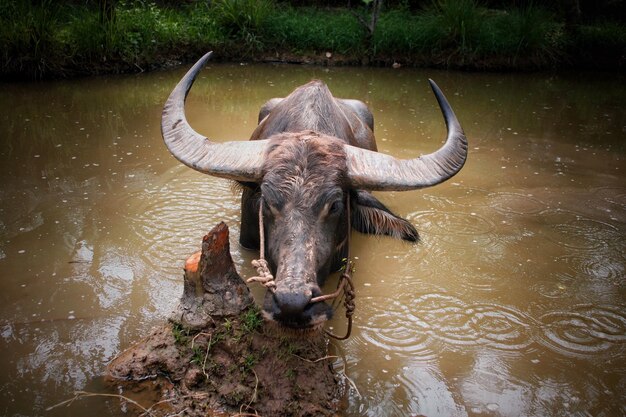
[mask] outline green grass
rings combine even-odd
[[[252,306],[242,314],[241,319],[242,327],[245,332],[250,333],[255,331],[260,328],[263,322],[263,318],[262,318],[261,314],[256,306]]]
[[[609,67],[623,65],[626,32],[623,23],[603,23],[567,27],[562,19],[547,10],[528,3],[523,7],[503,9],[488,9],[477,0],[433,0],[415,12],[403,7],[383,10],[371,44],[367,44],[366,32],[351,11],[344,9],[298,8],[271,0],[220,0],[185,3],[175,7],[158,6],[148,1],[132,0],[118,1],[113,21],[102,22],[95,2],[59,2],[52,0],[0,0],[0,75],[27,78],[148,70],[175,61],[190,61],[210,49],[225,59],[255,59],[283,54],[314,57],[323,63],[326,52],[352,63],[365,60],[387,64],[395,60],[411,65],[498,69],[541,68],[574,63],[599,63]]]
[[[550,65],[558,62],[564,52],[565,40],[564,24],[557,21],[551,13],[541,8],[528,6],[523,8],[500,14],[491,21],[490,31],[479,45],[483,48],[479,51],[485,55],[503,56],[514,61],[521,59],[531,60],[538,66]]]
[[[242,366],[242,371],[247,372],[248,372],[258,363],[259,359],[254,353],[248,353],[243,357]]]
[[[190,363],[192,363],[204,368],[204,364],[208,353],[205,348],[204,348],[200,346],[194,346],[192,349],[192,357],[190,361]]]
[[[212,15],[217,24],[231,36],[242,38],[246,38],[249,34],[254,34],[259,33],[270,18],[275,9],[275,6],[272,0],[214,0],[210,9]]]
[[[174,337],[176,344],[183,345],[187,344],[187,343],[190,339],[189,334],[189,330],[186,329],[181,325],[177,323],[173,323],[175,324],[172,324],[172,333]]]
[[[27,1],[20,1],[0,0],[0,51],[2,51],[2,70],[8,67],[15,67],[27,72],[33,76],[53,70],[53,65],[59,61],[57,44],[60,27],[59,15],[61,10],[54,0],[42,0],[38,5],[34,5]]]
[[[425,15],[425,19],[428,23],[424,26],[433,33],[429,34],[439,49],[458,49],[459,53],[465,55],[473,53],[476,49],[480,41],[482,24],[484,21],[484,10],[478,6],[474,0],[439,0],[433,2],[433,4]]]
[[[63,4],[52,0],[34,1],[26,0],[20,1],[0,0],[0,28],[1,72],[5,74],[18,74],[26,71],[32,79],[49,74],[59,76],[86,73],[137,71],[163,65],[164,61],[186,59],[197,56],[209,49],[220,49],[228,40],[206,3],[198,3],[176,9],[164,8],[148,2],[118,3],[115,21],[101,22],[97,9],[78,4]]]
[[[283,7],[274,14],[268,22],[265,31],[269,47],[273,49],[287,51],[298,54],[331,52],[346,55],[358,55],[364,53],[364,46],[365,33],[354,16],[346,10],[329,10],[306,8],[297,9],[289,7]]]
[[[504,63],[513,68],[522,61],[538,68],[553,65],[561,57],[564,49],[564,39],[563,24],[555,20],[553,16],[542,8],[528,6],[522,9],[513,9],[509,11],[493,10],[482,7],[472,0],[441,0],[432,3],[424,12],[407,19],[407,13],[398,10],[389,12],[382,16],[375,39],[376,53],[380,56],[405,56],[418,62],[431,63],[445,66],[468,67],[479,67]]]

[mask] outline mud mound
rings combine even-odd
[[[106,380],[117,392],[140,403],[154,416],[176,415],[187,416],[253,415],[270,416],[328,416],[336,414],[343,391],[331,367],[334,357],[328,355],[328,340],[322,333],[286,334],[264,322],[258,309],[252,302],[247,288],[237,273],[230,257],[227,226],[222,223],[212,230],[203,240],[202,253],[192,255],[186,263],[184,292],[181,301],[170,322],[152,331],[150,335],[115,358],[107,367]]]

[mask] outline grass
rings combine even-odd
[[[487,9],[478,5],[474,0],[440,0],[432,3],[431,7],[407,22],[406,15],[403,11],[391,11],[382,17],[379,30],[375,39],[375,47],[378,55],[395,56],[408,56],[415,61],[446,66],[474,68],[505,66],[513,68],[526,65],[538,68],[555,65],[562,56],[565,44],[564,39],[563,24],[558,22],[553,15],[541,8],[528,6],[523,8],[506,11]]]
[[[243,330],[247,333],[251,333],[259,329],[263,322],[263,319],[259,310],[255,305],[246,310],[242,316],[241,321],[242,319],[242,324]]]
[[[242,365],[243,369],[241,369],[245,372],[248,372],[258,363],[259,359],[254,353],[248,353],[248,354],[244,356]]]
[[[231,36],[245,38],[252,34],[259,33],[270,18],[275,6],[272,0],[214,0],[210,10],[217,24]]]
[[[139,71],[163,65],[165,61],[192,58],[213,48],[218,49],[224,45],[227,38],[206,3],[199,3],[175,9],[161,7],[149,2],[119,3],[113,21],[102,22],[97,9],[78,4],[66,4],[52,0],[26,0],[20,1],[0,0],[0,47],[1,53],[0,72],[7,75],[27,73],[29,78],[37,78],[48,75],[59,76],[81,74]]]
[[[244,336],[249,336],[263,325],[263,319],[257,306],[253,306],[244,311],[239,318],[235,319],[227,318],[222,322],[221,329],[207,333],[204,332],[192,331],[177,323],[172,323],[172,333],[176,344],[189,348],[191,352],[191,356],[190,363],[200,366],[206,375],[205,367],[209,353],[214,346],[225,340],[231,339],[239,344]],[[242,371],[249,371],[259,360],[259,356],[253,353],[249,353],[244,355],[240,363]],[[251,344],[251,337],[247,337],[245,345]],[[264,355],[267,351],[263,350],[260,352]]]
[[[30,74],[44,73],[53,69],[51,65],[58,61],[57,50],[57,41],[59,29],[59,8],[53,0],[42,0],[39,5],[34,5],[29,2],[2,0],[0,4],[0,51],[2,51],[2,68],[13,66],[27,69]]]
[[[207,357],[208,353],[207,349],[200,346],[194,346],[192,349],[192,357],[190,361],[190,363],[196,364],[197,365],[203,368],[204,366],[205,361]]]
[[[172,333],[174,337],[176,344],[181,345],[186,345],[190,339],[189,334],[190,332],[181,325],[177,323],[173,323],[175,324],[172,324]]]
[[[346,10],[328,10],[308,8],[297,9],[290,7],[285,7],[277,11],[268,22],[266,29],[269,49],[291,52],[297,54],[320,53],[329,52],[357,56],[365,52],[364,38],[365,34],[358,21]]]
[[[225,0],[186,2],[175,7],[161,6],[142,0],[119,0],[112,20],[102,21],[94,2],[59,2],[52,0],[0,0],[0,75],[33,78],[82,74],[141,71],[165,65],[169,62],[189,61],[213,48],[224,59],[257,59],[284,54],[300,57],[307,56],[324,63],[326,52],[331,52],[336,60],[353,63],[369,58],[375,63],[386,64],[397,60],[408,65],[501,69],[544,68],[573,63],[598,63],[610,67],[623,66],[623,55],[626,45],[624,24],[607,22],[569,27],[556,15],[530,2],[521,2],[525,6],[490,10],[476,0],[433,0],[422,9],[415,11],[403,8],[383,10],[371,45],[367,45],[366,33],[350,10],[294,7],[274,0]]]

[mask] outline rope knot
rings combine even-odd
[[[274,290],[276,288],[276,284],[270,270],[267,261],[262,258],[260,259],[254,260],[250,263],[256,268],[258,276],[251,277],[246,280],[247,283],[258,282],[270,290]]]

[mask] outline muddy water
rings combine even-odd
[[[434,71],[266,66],[213,65],[198,81],[188,100],[188,118],[199,133],[222,140],[246,139],[254,127],[258,109],[269,97],[282,96],[312,78],[323,78],[337,96],[363,99],[373,108],[380,151],[407,158],[437,149],[446,131],[426,80],[432,76],[447,94],[470,139],[470,156],[462,172],[446,184],[420,191],[378,194],[395,212],[411,220],[421,232],[422,244],[412,245],[354,234],[352,251],[356,261],[357,306],[353,336],[346,342],[334,343],[339,358],[335,366],[349,377],[345,414],[350,416],[581,415],[626,415],[626,162],[625,77],[608,74],[514,75],[451,73]],[[231,225],[233,255],[244,276],[252,274],[248,262],[256,255],[238,248],[238,197],[227,181],[209,178],[183,167],[169,155],[160,138],[159,120],[162,104],[183,70],[144,75],[32,84],[1,85],[0,104],[0,415],[125,415],[118,399],[90,398],[46,413],[45,409],[72,396],[74,390],[105,392],[98,379],[106,363],[166,317],[182,292],[181,261],[198,247],[201,236],[221,219]],[[340,310],[331,325],[339,332],[345,325]]]

